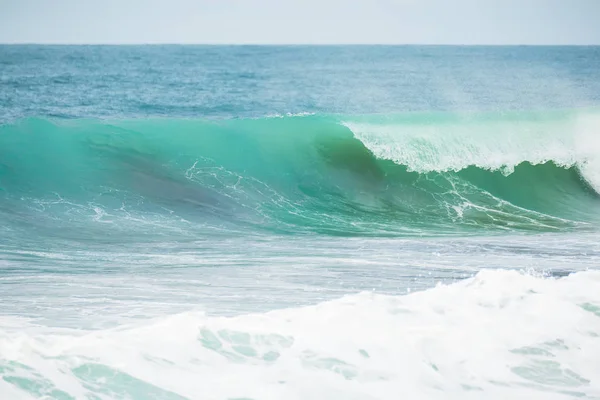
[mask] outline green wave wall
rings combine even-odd
[[[599,219],[600,201],[597,191],[595,112],[560,111],[546,114],[535,113],[470,115],[434,114],[358,116],[297,116],[215,121],[182,119],[94,120],[51,120],[31,119],[0,127],[0,207],[7,231],[25,233],[29,231],[80,238],[111,231],[132,236],[165,231],[199,235],[209,227],[232,231],[276,232],[286,234],[385,235],[428,235],[515,231],[549,231],[594,228]]]

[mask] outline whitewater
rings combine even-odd
[[[414,47],[26,46],[0,46],[0,399],[244,399],[600,399],[600,72],[598,47]]]

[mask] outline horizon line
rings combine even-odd
[[[253,43],[236,43],[188,42],[184,43],[172,42],[126,42],[122,43],[110,42],[83,42],[79,43],[59,42],[37,42],[33,41],[15,42],[4,42],[0,41],[0,45],[5,46],[31,45],[42,46],[265,46],[285,46],[289,47],[298,46],[398,46],[444,46],[449,47],[453,46],[468,47],[486,46],[507,47],[540,47],[544,46],[549,47],[589,47],[600,46],[600,43],[571,43],[567,44],[551,43],[380,43],[376,42],[370,43],[337,43],[333,42],[329,43],[263,43],[259,42]]]

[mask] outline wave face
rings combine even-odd
[[[591,229],[600,217],[600,141],[597,137],[600,115],[593,110],[536,113],[468,114],[419,114],[356,116],[307,115],[218,121],[176,119],[100,120],[54,120],[30,119],[0,127],[0,212],[9,223],[2,228],[12,234],[36,229],[37,233],[81,239],[110,230],[116,238],[120,232],[130,237],[133,228],[141,235],[196,235],[200,229],[286,233],[320,233],[336,235],[428,235],[514,231],[552,231],[570,229]]]

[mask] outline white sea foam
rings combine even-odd
[[[521,118],[507,119],[473,119],[466,116],[462,119],[439,123],[425,123],[395,122],[383,119],[377,122],[346,121],[342,123],[379,158],[390,160],[406,166],[411,170],[419,172],[442,171],[457,171],[470,166],[474,166],[511,173],[517,165],[526,161],[532,164],[539,164],[552,161],[561,166],[578,166],[584,178],[600,193],[600,117],[596,114],[583,112],[550,119]]]
[[[209,317],[199,313],[184,313],[114,329],[84,332],[43,327],[4,317],[0,321],[0,397],[4,399],[34,398],[167,399],[399,399],[537,399],[600,398],[600,272],[580,272],[561,279],[542,278],[511,271],[481,271],[472,279],[402,296],[388,296],[364,293],[310,306],[235,317]]]

